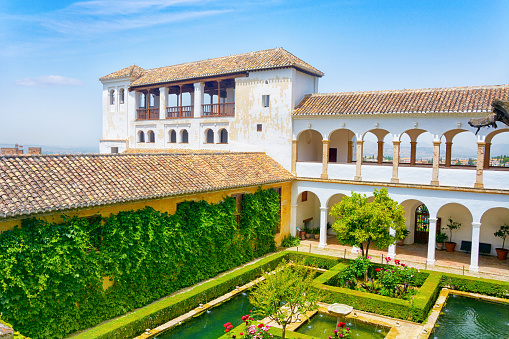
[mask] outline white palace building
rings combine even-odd
[[[494,256],[496,247],[501,247],[501,239],[492,235],[501,225],[509,224],[509,168],[490,166],[491,150],[504,148],[500,134],[509,133],[509,128],[499,122],[499,129],[482,128],[476,136],[476,130],[468,125],[469,119],[485,117],[491,110],[493,100],[509,101],[509,85],[318,94],[318,82],[323,73],[282,48],[267,50],[145,70],[134,65],[99,78],[103,85],[103,134],[100,144],[100,153],[139,152],[189,152],[193,150],[264,152],[296,176],[292,184],[291,231],[294,235],[297,227],[320,228],[320,247],[327,246],[327,223],[334,220],[328,213],[331,207],[353,191],[371,196],[375,188],[387,187],[391,197],[404,207],[409,234],[404,243],[428,243],[427,265],[435,265],[436,228],[444,227],[449,217],[463,226],[452,234],[454,242],[471,245],[470,271],[478,271],[480,249]],[[473,151],[470,161],[455,156],[458,150],[468,147]],[[396,245],[388,249],[388,256],[396,256]]]

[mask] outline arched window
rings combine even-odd
[[[214,143],[214,131],[213,133],[212,129],[207,129],[205,135],[206,133],[206,143]]]
[[[148,142],[153,143],[155,142],[155,133],[151,130],[150,129],[147,133]]]
[[[120,104],[124,104],[125,96],[125,92],[123,88],[122,87],[119,91],[119,102]]]
[[[111,90],[110,91],[110,105],[114,105],[115,103],[115,90],[113,89]]]
[[[227,144],[228,142],[228,133],[226,129],[221,129],[219,133],[219,139],[221,144]]]
[[[426,205],[422,204],[417,207],[415,213],[415,226],[414,243],[428,243],[429,221],[429,212]]]
[[[185,130],[182,130],[181,135],[181,142],[184,143],[188,143],[188,134],[187,130],[183,129]]]
[[[169,130],[169,142],[172,143],[176,143],[176,134],[175,130],[171,130],[170,132]]]
[[[139,131],[138,136],[138,142],[145,142],[145,135],[143,131]]]

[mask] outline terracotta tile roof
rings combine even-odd
[[[100,81],[113,79],[125,77],[135,78],[136,79],[140,77],[145,71],[144,69],[136,65],[132,65],[130,66],[122,69],[99,78]]]
[[[393,113],[400,114],[457,112],[462,113],[491,111],[491,103],[496,99],[509,100],[509,85],[496,85],[494,86],[462,87],[448,88],[401,90],[374,91],[368,92],[351,92],[307,95],[295,108],[293,114],[297,116],[316,115],[365,114],[384,114]]]
[[[320,77],[325,74],[282,48],[275,48],[266,50],[222,57],[151,69],[146,71],[143,75],[132,83],[132,87],[154,84],[181,81],[196,78],[201,78],[249,71],[278,68],[293,67],[300,70]]]
[[[121,153],[126,154],[200,154],[223,153],[232,153],[234,152],[220,150],[198,149],[197,150],[193,149],[134,149],[130,148]]]
[[[275,161],[263,153],[216,153],[212,154],[184,154],[164,155],[130,154],[100,155],[10,156],[0,156],[0,219],[44,212],[58,211],[169,196],[272,183],[292,180],[293,176]]]

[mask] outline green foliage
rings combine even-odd
[[[509,282],[492,280],[461,275],[449,274],[444,274],[442,280],[443,285],[448,287],[452,289],[469,292],[476,293],[493,296],[501,298],[509,299]]]
[[[449,241],[450,242],[452,242],[452,231],[461,227],[461,223],[453,221],[451,217],[449,217],[448,222],[448,224],[443,228],[441,229],[449,229],[450,234]]]
[[[448,235],[445,233],[444,233],[441,232],[436,234],[436,241],[437,243],[441,243],[445,242],[448,238]]]
[[[383,249],[395,243],[397,239],[401,239],[403,232],[406,228],[403,207],[389,197],[387,189],[383,188],[379,190],[374,189],[374,201],[368,202],[368,196],[353,192],[351,197],[346,196],[337,204],[332,207],[330,214],[336,218],[333,227],[340,243],[361,248],[363,255],[367,257],[370,244],[372,244],[378,249]],[[389,232],[390,228],[394,229],[396,233],[393,237]]]
[[[502,248],[506,247],[505,246],[505,241],[507,236],[509,236],[509,225],[502,225],[498,231],[494,233],[494,236],[502,238],[503,240]]]
[[[286,236],[283,240],[281,244],[282,247],[287,247],[285,248],[297,246],[300,244],[300,239],[297,237],[290,236]]]
[[[286,325],[296,321],[296,316],[318,308],[317,302],[319,301],[319,290],[313,288],[312,283],[314,276],[314,272],[298,264],[290,266],[284,261],[276,268],[275,272],[269,273],[264,275],[265,280],[258,284],[257,288],[251,292],[249,298],[250,302],[256,309],[255,313],[264,317],[268,317],[282,327],[282,338],[285,338]]]
[[[37,219],[24,220],[21,227],[0,234],[0,307],[4,319],[12,323],[21,332],[34,338],[61,338],[72,332],[89,327],[147,304],[180,289],[216,275],[255,258],[275,250],[274,234],[280,219],[278,194],[273,189],[246,195],[242,205],[240,230],[235,220],[236,206],[234,198],[228,197],[218,204],[209,204],[203,201],[181,203],[174,215],[159,212],[150,208],[134,211],[121,212],[103,220],[99,218],[64,218],[61,224],[46,223]],[[102,281],[105,276],[112,278],[115,284],[103,292]]]
[[[339,277],[340,285],[348,288],[357,286],[357,284],[361,281],[367,282],[368,273],[368,269],[371,267],[371,263],[370,259],[363,256],[358,256],[355,260],[351,261],[347,268],[341,271],[341,273]]]

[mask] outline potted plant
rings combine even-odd
[[[410,234],[410,231],[406,229],[405,228],[402,232],[401,238],[399,238],[397,243],[399,246],[403,246],[404,245],[404,241],[406,237]]]
[[[502,248],[496,248],[497,256],[498,259],[502,260],[506,260],[509,250],[504,248],[505,246],[505,240],[508,235],[509,237],[509,225],[504,225],[499,227],[501,228],[496,232],[493,234],[497,237],[501,237],[503,241]]]
[[[305,227],[306,237],[307,238],[312,238],[314,236],[311,229],[307,227]]]
[[[320,229],[318,228],[316,228],[312,230],[313,235],[314,233],[314,238],[317,239],[319,239],[320,233]]]
[[[461,227],[461,223],[453,221],[451,217],[448,219],[448,223],[446,226],[449,230],[450,234],[449,239],[451,241],[445,242],[446,251],[449,252],[454,252],[456,246],[456,242],[452,242],[452,231]]]
[[[305,240],[306,236],[306,232],[305,229],[299,229],[299,236],[301,240]]]
[[[445,249],[444,248],[444,243],[448,238],[447,234],[441,232],[436,235],[436,249],[441,250]]]

